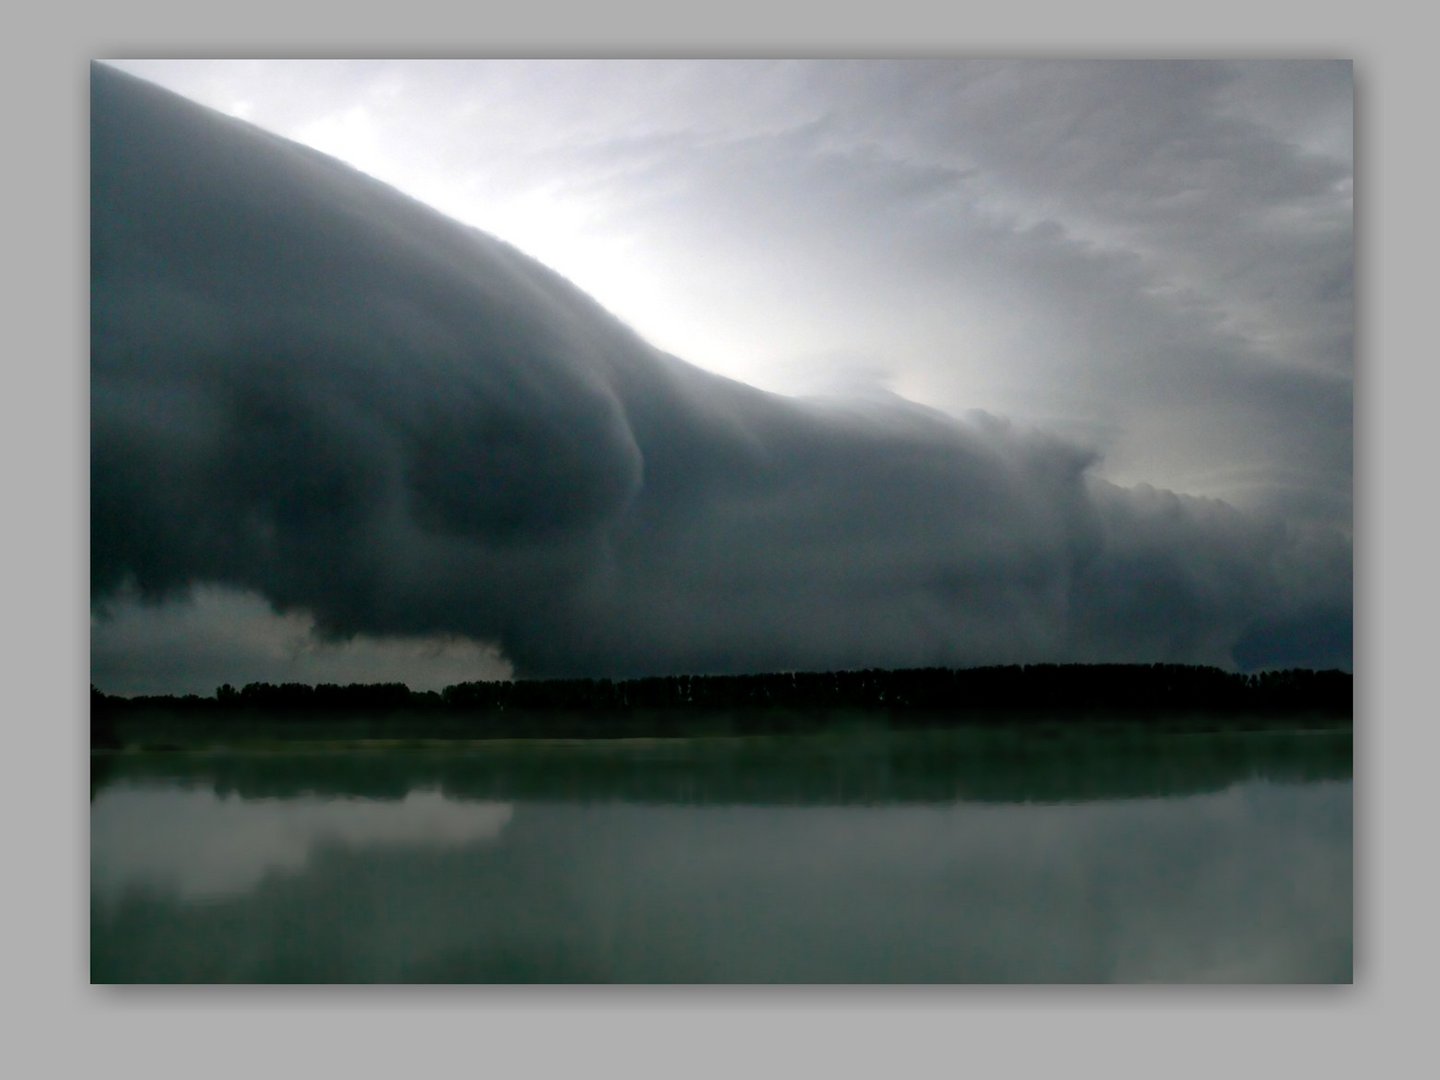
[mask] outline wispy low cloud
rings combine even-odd
[[[323,156],[98,66],[92,77],[92,593],[99,618],[133,591],[152,601],[210,583],[261,595],[279,612],[308,612],[319,635],[387,638],[454,635],[497,644],[522,675],[655,673],[1064,660],[1160,660],[1216,663],[1350,665],[1351,554],[1345,535],[1242,513],[1222,503],[1098,481],[1088,451],[981,413],[960,420],[881,394],[858,401],[781,398],[708,373],[653,349],[567,282],[503,243],[461,226]]]
[[[224,682],[240,686],[250,682],[332,684],[400,682],[417,691],[432,690],[474,679],[508,679],[513,671],[495,647],[454,635],[390,637],[360,634],[340,639],[317,634],[313,616],[303,611],[277,613],[261,595],[213,585],[200,585],[163,603],[145,603],[129,591],[107,601],[91,618],[91,682],[108,692],[121,695],[211,693]]]

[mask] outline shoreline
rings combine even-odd
[[[116,745],[91,745],[91,755],[282,753],[509,752],[524,750],[610,750],[614,752],[689,749],[730,750],[874,745],[879,747],[893,740],[974,743],[978,749],[988,744],[1045,749],[1072,743],[1105,741],[1130,745],[1200,739],[1343,736],[1353,740],[1353,719],[1333,717],[1276,718],[1260,717],[1222,717],[1093,719],[1081,717],[1050,720],[968,721],[911,726],[873,721],[867,724],[852,722],[802,730],[633,734],[550,735],[543,732],[487,736],[435,734],[309,737],[302,733],[216,734],[186,738],[173,731],[125,740]]]

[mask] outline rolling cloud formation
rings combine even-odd
[[[330,158],[101,66],[92,67],[92,341],[91,440],[92,604],[100,614],[134,593],[153,601],[209,584],[261,594],[280,612],[306,611],[323,634],[398,637],[453,634],[499,645],[521,675],[605,675],[1055,661],[1179,661],[1239,666],[1351,666],[1351,546],[1340,532],[1242,512],[1224,503],[1097,480],[1088,450],[981,413],[959,419],[896,398],[800,399],[770,394],[698,369],[655,349],[562,278],[499,240],[458,224]]]

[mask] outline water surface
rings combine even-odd
[[[684,983],[1349,982],[1352,976],[1352,805],[1349,734],[1298,732],[1144,738],[936,734],[581,744],[521,743],[462,749],[96,755],[91,804],[91,963],[94,982],[680,982]]]

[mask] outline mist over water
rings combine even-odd
[[[1347,982],[1352,978],[1352,781],[1326,736],[1294,734],[1257,757],[1195,744],[1173,746],[1163,771],[1150,751],[1092,750],[1085,766],[1055,773],[1046,795],[1005,780],[1034,774],[991,747],[996,783],[972,797],[937,796],[920,769],[900,764],[867,788],[846,761],[875,755],[844,748],[798,752],[783,740],[739,766],[721,749],[555,747],[512,750],[509,764],[389,753],[334,758],[273,756],[137,755],[102,769],[92,803],[92,980],[110,981],[870,983]],[[664,790],[628,780],[666,773]]]

